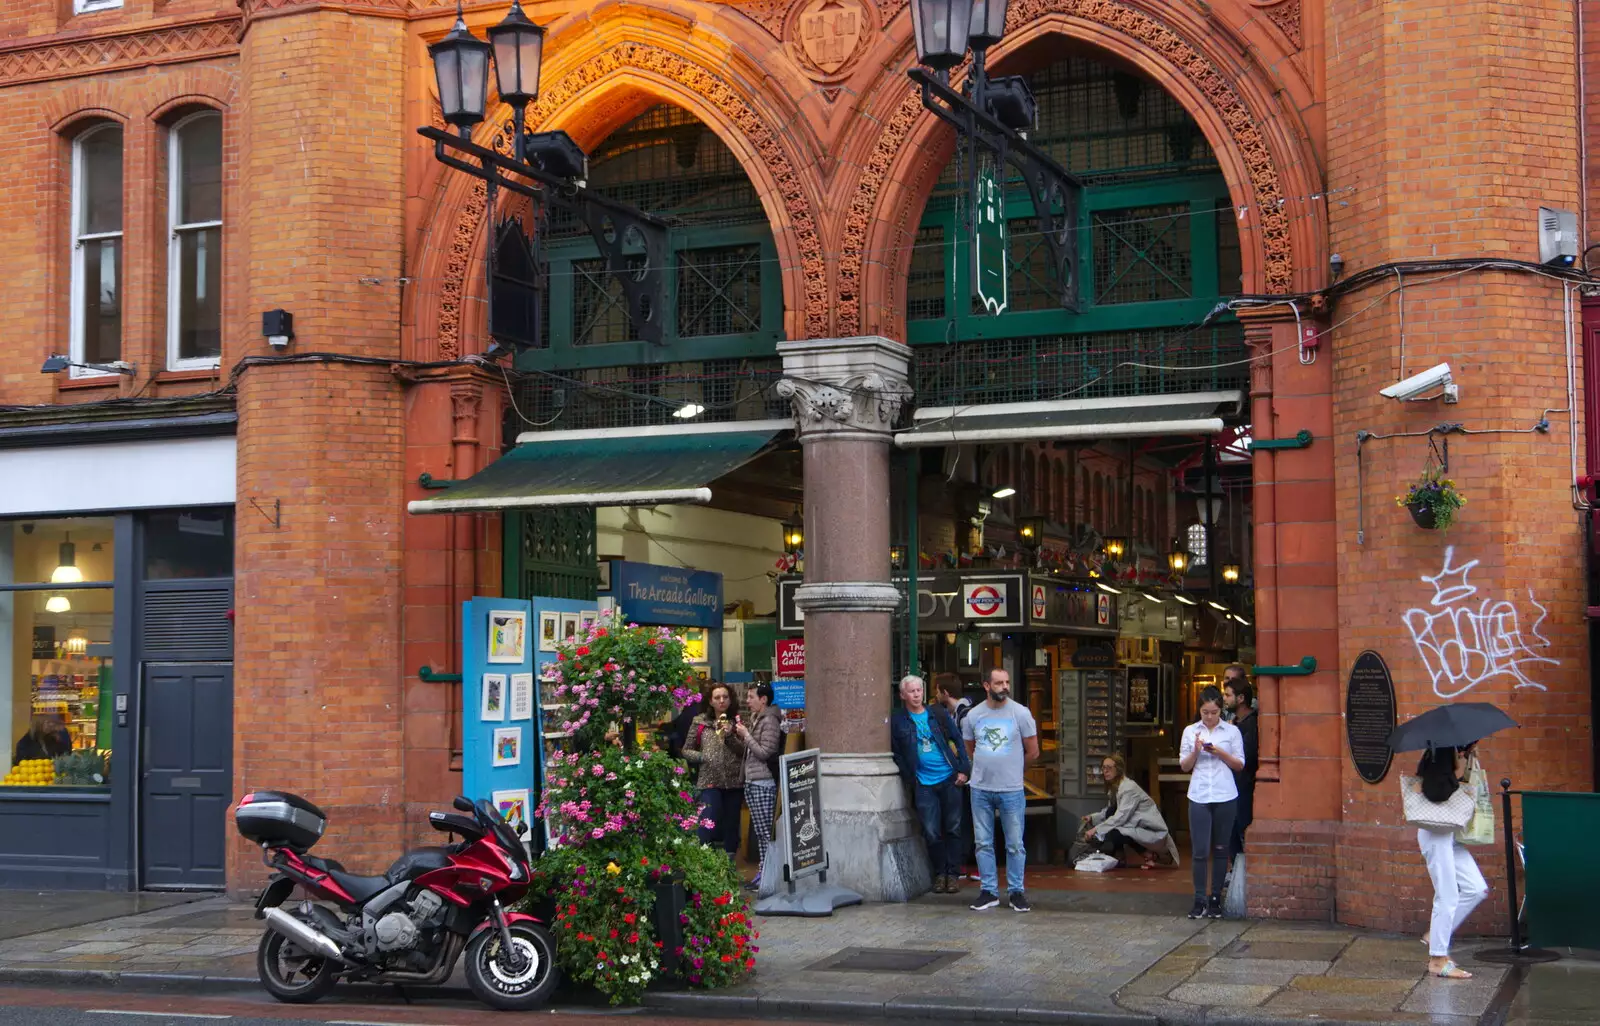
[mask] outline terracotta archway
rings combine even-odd
[[[630,33],[646,39],[621,39],[586,23],[585,30],[561,56],[555,79],[528,113],[532,130],[566,129],[588,149],[654,102],[669,102],[688,110],[719,136],[739,160],[760,198],[772,229],[782,279],[788,337],[826,335],[830,319],[826,267],[815,196],[799,169],[810,163],[791,134],[782,131],[770,98],[759,94],[727,69],[716,69],[687,43],[679,44],[660,33]],[[452,359],[462,354],[461,339],[475,319],[466,311],[468,297],[479,291],[485,200],[484,185],[463,174],[439,175],[434,206],[419,248],[414,277],[437,287],[420,290],[407,318],[416,357]],[[511,115],[504,106],[480,128],[481,142]],[[551,35],[559,39],[563,29],[557,25]]]
[[[1286,293],[1318,287],[1325,272],[1326,210],[1319,164],[1300,116],[1281,99],[1281,92],[1268,73],[1217,34],[1192,30],[1131,2],[1115,0],[1015,0],[1007,13],[1008,36],[991,54],[991,64],[1001,71],[1051,38],[1067,37],[1099,48],[1148,74],[1190,112],[1214,149],[1239,217],[1244,291],[1259,294]],[[898,287],[908,271],[916,222],[952,149],[950,130],[922,108],[918,92],[897,82],[876,107],[885,111],[883,127],[861,161],[862,173],[843,217],[836,282],[838,334],[904,335],[903,297]],[[901,62],[910,62],[909,39]]]

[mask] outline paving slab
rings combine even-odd
[[[214,897],[209,894],[113,893],[89,891],[76,892],[0,891],[0,940],[9,939],[185,905]]]
[[[1186,1004],[1206,1006],[1240,1006],[1251,1007],[1260,1005],[1279,991],[1279,986],[1262,984],[1187,982],[1174,989],[1168,996],[1169,1000]]]

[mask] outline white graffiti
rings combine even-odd
[[[1517,688],[1548,689],[1528,676],[1538,665],[1560,666],[1559,661],[1543,654],[1552,644],[1539,630],[1549,613],[1528,587],[1528,599],[1540,614],[1528,629],[1538,646],[1532,648],[1523,637],[1518,610],[1510,600],[1482,599],[1474,609],[1468,602],[1478,591],[1468,580],[1469,572],[1479,564],[1478,559],[1453,567],[1453,547],[1446,547],[1443,569],[1437,575],[1421,577],[1436,589],[1430,602],[1433,612],[1413,607],[1403,617],[1439,698],[1452,699],[1497,676],[1512,677]]]

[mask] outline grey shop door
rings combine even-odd
[[[139,827],[142,887],[156,889],[222,889],[225,883],[226,811],[230,803],[233,732],[232,663],[177,663],[145,665],[142,693],[142,768]]]

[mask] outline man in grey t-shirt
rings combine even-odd
[[[986,672],[984,682],[988,700],[972,708],[962,722],[962,733],[973,767],[969,785],[981,887],[977,898],[969,907],[976,911],[998,906],[998,876],[994,847],[994,819],[999,814],[1006,843],[1006,874],[1010,908],[1020,913],[1032,910],[1024,892],[1025,850],[1023,843],[1025,796],[1023,785],[1023,768],[1040,757],[1036,725],[1028,708],[1010,700],[1010,677],[1006,670],[994,667]]]

